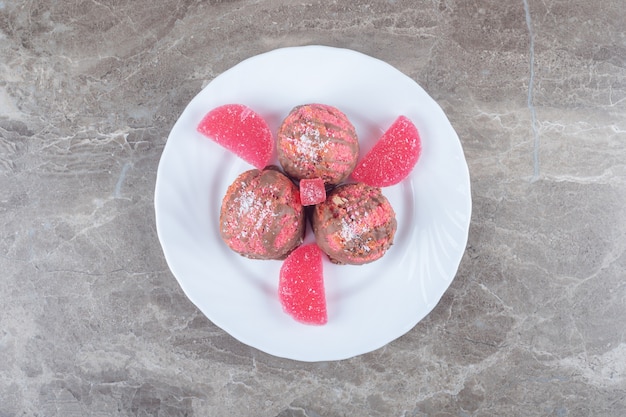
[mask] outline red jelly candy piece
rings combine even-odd
[[[273,153],[274,145],[273,135],[267,123],[261,116],[245,105],[237,104],[227,104],[215,108],[207,113],[197,127],[198,132],[208,137],[220,145],[234,153],[247,162],[259,169],[266,167],[269,163]]]
[[[397,184],[407,177],[416,164],[421,153],[421,141],[417,128],[406,116],[399,116],[357,165],[351,175],[354,180],[376,187],[385,187]]]
[[[284,310],[296,320],[305,324],[322,325],[327,323],[327,312],[323,277],[322,250],[314,243],[301,246],[294,250],[284,261],[280,271],[279,286],[279,298]]]
[[[300,192],[301,202],[303,206],[315,205],[324,202],[326,199],[326,193],[324,181],[322,178],[314,178],[312,179],[301,179],[299,183],[300,188]]]

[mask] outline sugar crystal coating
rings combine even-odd
[[[226,104],[213,109],[206,114],[197,127],[199,132],[230,151],[257,168],[261,169],[268,165],[272,157],[274,149],[274,139],[268,124],[261,116],[245,105],[239,104]]]
[[[278,296],[285,312],[301,323],[312,325],[322,325],[328,322],[323,273],[322,252],[316,244],[308,244],[299,247],[290,254],[283,263],[280,270]]]
[[[373,147],[359,162],[351,175],[354,180],[376,187],[385,187],[394,185],[399,183],[408,176],[416,164],[421,153],[421,141],[417,128],[406,116],[399,116],[385,132]]]

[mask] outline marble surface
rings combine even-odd
[[[543,0],[329,1],[243,0],[239,1],[143,0],[88,1],[0,0],[0,416],[260,416],[264,417],[397,416],[618,416],[626,414],[626,14],[622,1]],[[206,319],[186,298],[166,264],[156,235],[153,202],[156,169],[170,129],[189,100],[217,75],[243,59],[278,47],[317,44],[350,48],[387,61],[417,81],[442,106],[462,140],[472,179],[473,215],[467,248],[454,282],[431,314],[405,335],[377,351],[339,362],[303,363],[273,357],[241,344]]]

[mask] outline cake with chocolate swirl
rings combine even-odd
[[[302,243],[305,229],[305,212],[301,203],[298,189],[289,178],[275,168],[267,168],[263,170],[253,169],[240,174],[228,188],[222,202],[220,213],[220,234],[225,243],[234,251],[245,257],[253,259],[283,259],[294,249]]]
[[[338,184],[347,178],[355,168],[359,154],[359,144],[355,128],[344,113],[333,106],[313,103],[297,106],[292,109],[279,128],[277,135],[277,149],[279,161],[286,174],[297,180],[304,179],[322,178],[325,184],[329,186]]]
[[[326,200],[313,208],[311,221],[317,244],[328,256],[333,263],[359,265],[372,262],[382,257],[392,245],[397,227],[395,212],[387,199],[382,193],[380,188],[366,185],[362,183],[351,183],[338,186],[331,191]]]

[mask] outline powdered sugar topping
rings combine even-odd
[[[362,241],[362,235],[365,231],[363,225],[357,222],[349,221],[344,218],[341,221],[341,228],[339,232],[339,236],[347,243],[354,243],[358,244],[360,248],[366,252],[370,252],[371,248],[365,244],[367,243]]]
[[[340,235],[343,240],[347,242],[350,241],[359,236],[359,234],[355,229],[355,223],[346,221],[346,219],[342,219],[341,222],[341,226]]]
[[[253,232],[256,230],[260,230],[266,225],[269,218],[277,216],[272,207],[271,201],[268,199],[259,198],[259,195],[252,190],[243,190],[238,197],[234,200],[238,205],[238,216],[241,218],[247,217],[256,219],[253,229],[249,232]],[[243,229],[240,234],[242,238],[248,235],[248,230]]]
[[[325,140],[321,140],[320,130],[307,126],[303,134],[298,138],[289,138],[287,139],[295,145],[296,152],[300,154],[304,159],[311,160],[321,153],[325,153],[328,151],[327,147],[327,143]]]

